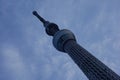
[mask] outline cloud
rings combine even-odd
[[[4,72],[0,74],[4,75],[1,78],[5,80],[11,79],[14,80],[49,80],[74,80],[72,79],[77,80],[82,79],[80,80],[85,80],[87,79],[83,73],[79,69],[68,55],[58,51],[53,47],[52,42],[52,37],[47,36],[41,23],[32,15],[32,10],[36,10],[47,20],[49,20],[56,23],[61,27],[59,28],[68,28],[73,31],[77,38],[78,42],[79,43],[89,51],[101,60],[116,72],[120,74],[120,68],[117,66],[120,66],[119,61],[119,54],[120,50],[119,49],[120,45],[119,38],[120,40],[119,31],[119,24],[120,26],[119,19],[120,19],[119,12],[120,14],[118,1],[101,1],[91,0],[93,1],[85,0],[76,1],[72,0],[59,0],[61,1],[55,0],[44,0],[30,1],[32,0],[26,1],[23,0],[19,1],[13,0],[9,2],[8,0],[7,2],[2,0],[0,3],[1,3],[0,8],[0,14],[1,19],[0,26],[0,33],[1,37],[0,41],[1,57],[2,66],[1,71]]]
[[[5,72],[6,71],[11,73],[5,73],[3,72],[2,74],[7,76],[12,75],[8,78],[9,77],[2,77],[1,75],[1,79],[5,79],[4,78],[7,80],[10,78],[12,78],[14,80],[14,79],[21,80],[19,79],[25,80],[29,80],[27,79],[31,80],[30,77],[30,76],[24,63],[24,61],[23,61],[21,56],[20,55],[19,49],[17,48],[13,45],[9,44],[10,45],[6,44],[7,45],[3,45],[2,50],[2,56],[4,59],[2,63],[2,65],[4,65]]]

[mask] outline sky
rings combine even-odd
[[[120,0],[0,0],[0,56],[0,80],[88,80],[86,76],[83,73],[66,53],[60,52],[55,49],[52,43],[52,37],[48,36],[45,32],[45,30],[42,24],[37,18],[32,15],[32,11],[34,10],[38,11],[39,14],[47,20],[48,20],[55,23],[60,26],[58,27],[61,29],[68,29],[72,31],[75,35],[77,39],[77,42],[110,68],[119,75],[120,75],[120,23]]]

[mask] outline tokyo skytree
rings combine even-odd
[[[70,30],[64,29],[60,30],[57,24],[49,22],[44,19],[39,15],[38,14],[36,11],[33,11],[33,15],[35,15],[43,24],[46,32],[49,36],[53,36],[53,44],[55,48],[59,51],[67,53],[73,60],[82,71],[85,74],[89,80],[120,80],[120,76],[118,75],[113,71],[109,68],[103,63],[94,56],[89,52],[77,43],[75,36]]]

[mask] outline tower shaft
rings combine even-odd
[[[67,52],[68,54],[78,66],[88,78],[90,80],[120,80],[120,77],[110,69],[104,64],[96,58],[90,53],[78,44],[73,40],[71,40],[67,42],[64,47],[66,53]]]

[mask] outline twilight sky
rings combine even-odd
[[[53,47],[52,42],[52,37],[50,37],[46,34],[44,29],[42,23],[40,23],[38,19],[32,15],[32,10],[37,10],[39,14],[45,18],[45,19],[55,23],[59,25],[60,29],[66,29],[64,28],[71,30],[75,35],[79,44],[85,48],[90,52],[96,57],[108,66],[119,75],[120,75],[120,0],[33,0],[0,0],[0,56],[0,80],[88,80],[84,74],[82,72],[67,54],[58,51]]]

